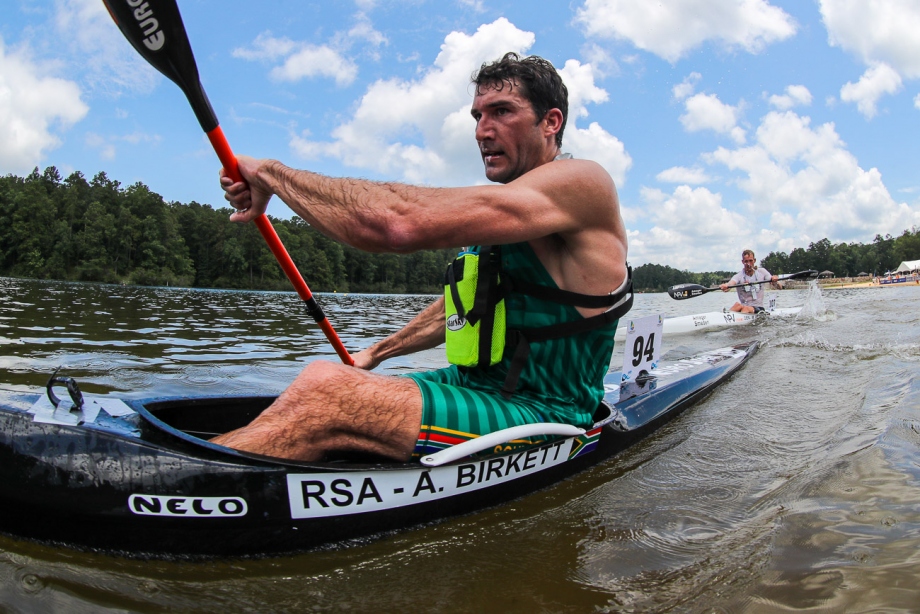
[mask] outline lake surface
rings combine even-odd
[[[769,612],[807,609],[813,612],[917,612],[920,602],[920,287],[779,291],[778,307],[806,306],[799,318],[664,339],[664,353],[676,358],[758,337],[765,343],[744,369],[707,399],[629,451],[552,488],[490,510],[349,547],[269,559],[192,562],[127,560],[0,537],[0,612],[393,612]],[[337,359],[294,293],[259,293],[52,283],[0,278],[0,390],[38,390],[56,367],[77,379],[84,391],[135,396],[277,393],[312,359]],[[348,348],[354,352],[401,326],[433,299],[425,296],[316,295]],[[663,294],[638,294],[632,315],[680,315],[719,310],[734,298],[718,292],[678,302]],[[381,371],[392,373],[446,365],[441,349],[385,363]]]

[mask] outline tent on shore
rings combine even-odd
[[[824,270],[826,271],[822,271],[819,275],[819,278],[831,278],[835,276],[834,272],[828,270]]]
[[[900,273],[909,273],[916,270],[920,269],[920,260],[914,260],[912,261],[902,261],[898,267],[898,268],[891,272]]]

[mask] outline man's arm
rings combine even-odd
[[[387,359],[416,352],[435,347],[445,341],[445,309],[444,298],[440,297],[416,316],[401,330],[375,343],[368,348],[353,355],[356,367],[367,370],[371,370]]]
[[[736,274],[727,282],[719,285],[723,293],[735,288],[732,287],[736,285],[740,282],[740,278],[738,274]]]
[[[542,165],[507,184],[452,188],[432,188],[345,178],[334,178],[289,168],[274,160],[260,160],[239,156],[239,170],[248,183],[234,183],[224,175],[221,180],[227,199],[238,211],[231,216],[232,221],[246,222],[263,213],[272,195],[276,194],[296,213],[326,235],[362,250],[376,252],[406,253],[423,249],[455,247],[460,245],[513,243],[558,234],[571,233],[594,227],[609,227],[611,216],[619,215],[609,205],[616,200],[612,179],[598,164],[583,160],[565,160]]]

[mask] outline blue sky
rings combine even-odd
[[[897,234],[920,223],[920,0],[572,0],[568,1],[428,0],[285,1],[178,0],[205,88],[233,150],[332,175],[454,186],[486,182],[473,138],[469,76],[480,64],[510,51],[541,55],[558,67],[570,90],[570,114],[563,150],[601,163],[615,178],[629,235],[629,261],[635,266],[650,262],[696,271],[738,268],[741,249],[753,248],[760,257],[822,240],[870,243],[876,234]],[[54,164],[65,176],[77,169],[89,178],[101,170],[126,186],[139,180],[169,200],[224,205],[217,181],[218,163],[179,89],[140,59],[121,36],[99,0],[6,0],[0,25],[0,174],[25,174]],[[272,202],[270,215],[291,215],[281,202]]]

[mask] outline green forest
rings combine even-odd
[[[0,276],[142,285],[274,290],[289,290],[291,286],[254,225],[229,222],[229,208],[214,209],[208,204],[169,202],[140,182],[124,187],[101,171],[89,181],[78,171],[64,179],[53,165],[40,173],[37,167],[28,177],[0,176]],[[370,254],[328,239],[298,217],[286,220],[271,218],[275,230],[313,291],[393,293],[442,293],[444,270],[457,251],[453,249],[422,251],[406,255]],[[772,251],[760,264],[776,275],[808,269],[831,270],[837,277],[881,274],[905,260],[920,259],[920,231],[914,228],[895,238],[877,236],[872,244],[846,243],[832,244],[827,238],[788,253]],[[678,283],[718,284],[735,272],[725,271],[694,273],[656,264],[645,264],[633,269],[636,290],[656,293]]]
[[[0,179],[0,276],[144,285],[273,290],[291,290],[291,285],[254,225],[229,222],[230,208],[217,209],[198,203],[167,202],[141,182],[125,187],[100,172],[89,181],[78,171],[63,179],[54,166],[39,174],[37,167],[27,178],[8,175]],[[407,255],[369,254],[328,239],[299,218],[286,220],[270,218],[283,244],[312,291],[395,293],[442,293],[444,271],[457,250],[422,251]]]

